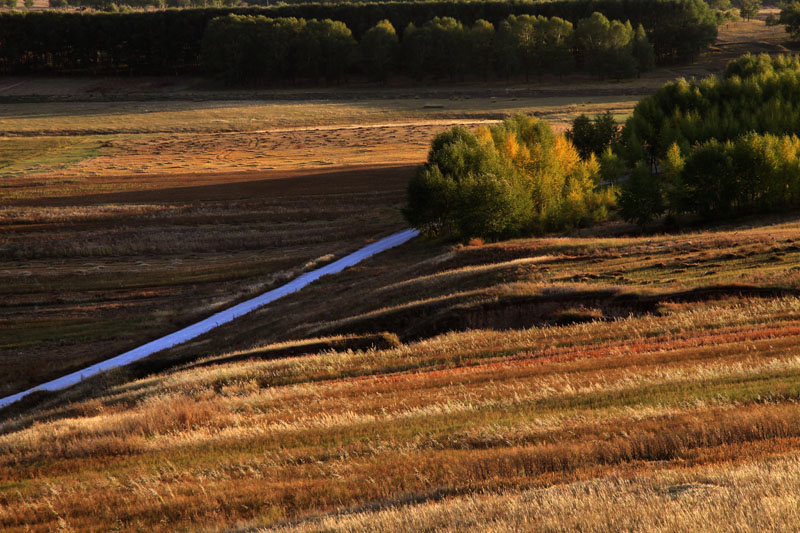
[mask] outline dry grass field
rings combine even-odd
[[[411,243],[273,304],[233,327],[134,368],[121,369],[59,394],[37,399],[37,409],[19,412],[0,427],[0,524],[5,530],[45,529],[102,530],[115,523],[120,529],[154,530],[280,527],[296,530],[516,529],[528,526],[546,530],[615,531],[652,523],[656,529],[777,531],[798,518],[793,495],[798,483],[800,340],[800,222],[779,221],[756,227],[740,226],[668,236],[549,238],[467,247]],[[371,331],[383,331],[383,348],[352,347],[355,340]],[[297,342],[259,343],[259,338],[280,338],[279,330]],[[209,355],[201,360],[181,360],[188,350]],[[177,366],[151,374],[164,359]]]
[[[66,191],[71,196],[61,196],[59,180],[40,181],[43,191],[53,190],[55,196],[6,200],[0,208],[0,294],[0,353],[1,395],[21,390],[129,349],[285,281],[316,264],[338,257],[377,237],[402,227],[399,207],[410,169],[402,166],[367,166],[314,172],[281,172],[151,175],[144,178],[125,176],[104,179],[101,184],[108,187],[91,193]],[[127,182],[136,179],[136,187],[129,191]]]
[[[565,236],[463,244],[415,239],[181,346],[54,393],[33,395],[0,413],[0,530],[5,531],[606,531],[792,531],[800,524],[796,495],[800,478],[800,217],[792,213],[664,234],[642,234],[619,222]],[[628,114],[640,94],[678,71],[664,70],[626,84],[588,82],[569,94],[498,97],[442,91],[438,98],[236,99],[209,101],[53,101],[0,103],[0,377],[0,397],[124,351],[260,292],[404,226],[400,211],[408,178],[436,132],[452,123],[475,124],[519,110],[534,112],[562,127],[579,112]],[[782,32],[757,22],[730,24],[715,49],[681,72],[717,70],[745,41],[781,48]],[[0,96],[25,89],[10,84]]]

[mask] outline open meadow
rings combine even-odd
[[[800,523],[796,494],[800,485],[800,219],[795,210],[671,229],[651,224],[646,231],[616,219],[581,230],[494,242],[418,238],[313,284],[187,343],[55,393],[35,393],[0,412],[0,531],[48,531],[791,531]],[[408,225],[402,214],[409,179],[426,159],[434,135],[455,124],[475,129],[519,112],[534,114],[562,133],[576,115],[609,112],[620,121],[630,115],[638,100],[676,76],[719,72],[743,51],[785,51],[785,33],[758,20],[722,25],[717,43],[693,65],[660,68],[627,82],[546,79],[532,85],[468,84],[413,90],[399,86],[236,91],[182,84],[174,92],[147,81],[126,97],[118,80],[73,79],[58,88],[45,78],[5,80],[0,97],[0,398],[108,358],[288,281]]]

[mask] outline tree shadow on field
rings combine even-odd
[[[371,166],[302,171],[262,171],[235,173],[168,175],[163,176],[165,182],[172,184],[184,182],[190,185],[182,186],[168,186],[158,187],[158,176],[146,176],[147,181],[154,181],[154,187],[150,189],[131,191],[47,197],[7,201],[8,206],[21,207],[64,207],[111,204],[130,204],[160,202],[190,202],[282,197],[369,193],[396,190],[404,190],[416,166],[412,165],[389,166],[369,165]],[[191,185],[197,181],[215,181],[216,183]],[[132,181],[146,179],[141,177],[124,177]],[[249,176],[260,178],[247,180]]]

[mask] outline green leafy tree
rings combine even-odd
[[[579,153],[582,159],[588,159],[591,154],[595,152],[595,133],[594,126],[591,119],[586,114],[581,114],[572,121],[571,129],[567,131],[568,138],[572,141]]]
[[[537,17],[528,15],[512,16],[507,19],[505,30],[509,35],[509,39],[516,51],[515,55],[520,69],[528,81],[532,74],[542,74],[545,65],[544,26],[547,20],[542,17]]]
[[[521,61],[515,31],[511,21],[508,19],[502,21],[497,31],[495,41],[494,62],[497,74],[502,77],[507,79],[518,74],[521,70]]]
[[[427,74],[432,74],[436,80],[446,76],[452,80],[461,75],[467,70],[469,59],[469,47],[467,41],[467,35],[461,22],[451,17],[435,17],[423,25],[417,32],[421,32],[428,45],[424,59],[424,67]]]
[[[732,8],[732,4],[730,0],[709,0],[708,3],[710,7],[718,11],[727,11]]]
[[[300,49],[300,72],[310,79],[315,80],[323,76],[329,81],[338,81],[344,77],[349,69],[355,62],[357,50],[357,44],[350,29],[342,22],[329,19],[321,20],[312,19],[307,21],[302,37],[298,40]]]
[[[470,29],[468,41],[471,47],[470,56],[473,62],[474,70],[482,76],[485,81],[488,77],[493,65],[493,56],[495,49],[495,28],[491,23],[482,19],[478,19]]]
[[[648,38],[643,26],[641,24],[637,26],[633,39],[631,51],[635,61],[637,74],[647,72],[655,68],[655,57],[653,49],[649,42]]]
[[[422,80],[428,72],[428,66],[432,60],[434,45],[429,31],[423,28],[419,28],[412,23],[409,23],[404,30],[401,44],[403,64],[405,69],[409,75],[418,80]]]
[[[481,128],[475,133],[459,126],[437,136],[434,140],[426,163],[411,180],[408,190],[408,203],[404,211],[407,221],[428,233],[442,233],[460,238],[480,237],[498,239],[526,232],[562,230],[589,223],[606,216],[612,198],[595,190],[599,169],[596,159],[582,162],[573,145],[562,136],[556,136],[546,124],[530,117],[518,115],[490,128]]]
[[[622,218],[630,222],[643,226],[650,222],[664,212],[662,193],[657,180],[651,172],[649,166],[640,161],[630,173],[629,178],[620,191],[618,199],[618,204]]]
[[[668,150],[664,158],[660,161],[659,168],[660,171],[659,176],[663,185],[663,191],[665,199],[667,212],[672,216],[674,216],[691,209],[691,200],[688,189],[682,178],[685,162],[678,145],[674,143]]]
[[[761,0],[738,0],[737,2],[739,9],[741,17],[746,20],[750,20],[758,15],[758,13],[761,8]]]
[[[394,71],[400,49],[399,40],[394,27],[388,20],[383,20],[371,28],[363,35],[359,44],[362,71],[376,81],[385,82],[390,74]]]
[[[728,215],[733,210],[736,197],[736,188],[734,184],[736,172],[731,153],[730,146],[713,139],[695,147],[687,157],[683,173],[683,178],[688,188],[691,201],[690,207],[704,216],[715,215]]]
[[[731,61],[727,64],[723,74],[724,78],[729,78],[736,76],[743,78],[747,78],[755,76],[760,76],[764,74],[770,74],[774,72],[773,62],[769,54],[762,54],[756,55],[748,52],[735,60]]]
[[[790,34],[791,40],[800,41],[800,2],[795,1],[787,4],[781,9],[779,16],[779,23],[784,25],[786,32]]]
[[[543,25],[544,38],[543,53],[544,58],[543,63],[547,70],[560,76],[571,73],[575,67],[575,62],[572,50],[574,46],[574,29],[572,23],[558,17],[554,17],[547,20]]]
[[[610,112],[597,115],[592,119],[583,114],[573,120],[571,129],[567,131],[567,136],[575,146],[582,159],[587,160],[593,155],[598,156],[619,140],[620,128]]]
[[[728,66],[725,78],[711,77],[700,80],[679,80],[666,84],[654,94],[640,101],[626,124],[623,134],[624,154],[630,166],[645,158],[652,166],[662,158],[673,143],[677,143],[683,152],[687,153],[690,146],[712,139],[722,141],[733,140],[747,131],[780,135],[800,130],[800,60],[789,56],[765,56],[745,56]]]
[[[576,44],[584,64],[588,70],[597,74],[602,78],[607,77],[619,79],[634,76],[637,71],[637,62],[633,54],[633,41],[635,33],[629,22],[611,21],[600,13],[594,12],[589,18],[579,21],[575,33]]]
[[[599,176],[602,184],[607,185],[616,184],[626,173],[626,166],[624,160],[609,146],[604,150],[599,159]]]

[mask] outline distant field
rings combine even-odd
[[[472,124],[501,118],[518,110],[536,113],[560,125],[581,112],[594,113],[609,110],[625,118],[638,100],[633,96],[587,96],[554,98],[495,98],[412,100],[406,99],[372,100],[349,103],[323,102],[213,102],[201,104],[174,102],[135,103],[65,103],[0,105],[0,126],[10,137],[0,139],[0,168],[5,168],[7,177],[26,177],[33,173],[73,179],[72,191],[91,192],[94,176],[133,174],[238,171],[269,169],[291,169],[362,164],[404,164],[424,161],[432,135],[454,123]],[[5,180],[0,198],[29,197],[41,195],[42,191],[25,189],[23,181]]]

